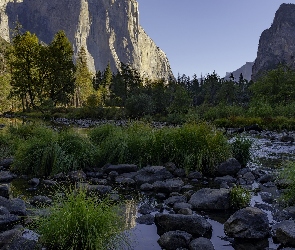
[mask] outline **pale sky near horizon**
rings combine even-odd
[[[289,0],[285,1],[279,0],[180,0],[137,0],[139,4],[139,22],[149,36],[166,54],[169,60],[173,73],[177,77],[178,73],[191,76],[195,73],[198,77],[206,75],[215,71],[219,76],[224,77],[226,73],[236,70],[248,62],[254,61],[256,57],[260,35],[263,31],[271,26],[276,12],[279,7],[282,3],[291,3],[295,4],[295,0]]]

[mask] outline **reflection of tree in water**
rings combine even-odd
[[[135,227],[136,225],[136,221],[137,207],[137,203],[133,200],[127,200],[125,204],[125,211],[126,227],[130,229]]]

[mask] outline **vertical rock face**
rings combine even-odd
[[[253,66],[252,71],[252,80],[256,81],[263,72],[276,68],[280,63],[285,64],[295,70],[295,4],[282,4],[277,11],[274,19],[273,23],[269,29],[264,30],[260,37],[258,50],[256,59]]]
[[[0,0],[0,35],[7,40],[9,39],[9,29],[14,28],[18,20],[24,29],[36,34],[40,39],[46,43],[51,42],[55,33],[60,30],[64,30],[72,43],[76,54],[83,45],[87,51],[89,68],[94,72],[96,70],[104,70],[109,61],[114,72],[119,68],[120,62],[131,65],[139,71],[144,76],[154,78],[168,78],[173,76],[168,60],[165,54],[148,36],[139,24],[139,19],[138,4],[136,0],[27,0]]]

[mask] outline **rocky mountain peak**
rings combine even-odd
[[[166,78],[173,77],[169,62],[164,52],[156,46],[156,45],[139,24],[139,17],[138,4],[136,0],[30,0],[0,0],[0,36],[7,40],[11,39],[10,38],[9,30],[15,28],[15,22],[18,21],[24,29],[36,34],[43,42],[48,43],[52,40],[55,33],[60,30],[64,30],[72,44],[76,55],[82,45],[85,48],[88,56],[88,64],[91,71],[104,70],[109,62],[114,73],[119,67],[121,62],[128,64],[137,69],[142,75],[153,79],[158,78]]]
[[[275,15],[274,20],[270,28],[263,31],[260,38],[258,48],[257,57],[254,63],[252,70],[252,80],[256,81],[265,71],[269,70],[274,69],[280,64],[284,64],[288,66],[293,69],[295,69],[295,4],[282,4],[277,11]]]

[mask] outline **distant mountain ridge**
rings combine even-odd
[[[27,30],[37,35],[39,39],[46,43],[50,42],[57,31],[64,30],[72,44],[76,55],[82,46],[86,49],[89,68],[94,72],[97,70],[104,70],[110,61],[112,71],[116,72],[119,67],[121,62],[129,64],[140,72],[142,76],[154,79],[159,78],[166,78],[173,77],[169,62],[165,54],[152,40],[145,32],[139,23],[139,19],[138,4],[136,0],[45,0],[0,0],[0,36],[9,41],[11,36],[10,29],[14,29],[16,21],[20,22],[24,30]]]
[[[274,69],[279,65],[277,64],[283,64],[288,66],[295,71],[295,4],[282,4],[276,12],[273,22],[270,28],[263,31],[260,37],[258,49],[257,56],[252,69],[252,80],[255,81],[265,72],[269,70]]]
[[[238,69],[232,72],[226,72],[226,76],[224,78],[225,80],[229,80],[231,73],[233,74],[235,81],[238,81],[241,73],[243,74],[243,78],[249,81],[251,80],[252,70],[252,69],[254,62],[245,62],[247,63]]]

